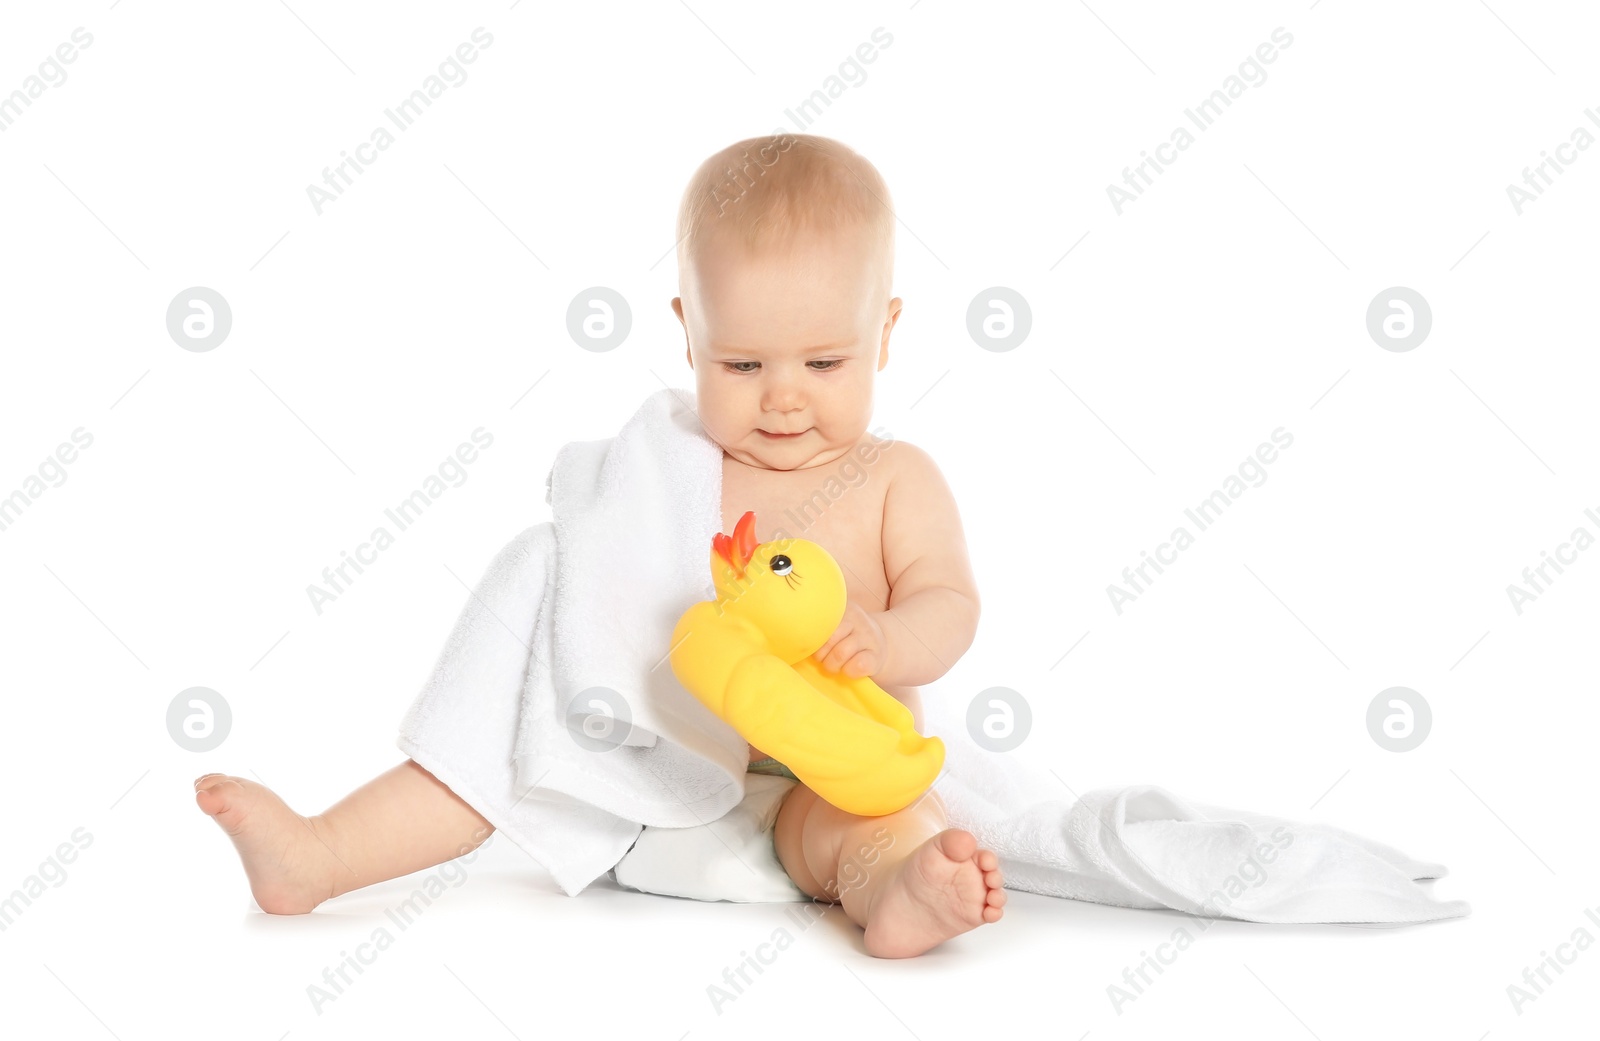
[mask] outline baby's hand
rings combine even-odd
[[[849,678],[860,678],[877,673],[884,667],[886,658],[886,642],[884,632],[873,613],[849,601],[839,627],[813,655],[824,669],[840,673]]]

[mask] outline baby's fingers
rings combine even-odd
[[[827,658],[848,638],[852,635],[852,630],[847,623],[837,628],[814,654],[815,658],[820,662],[826,663]]]
[[[850,678],[861,678],[871,675],[876,667],[876,657],[874,653],[863,650],[851,656],[840,669],[841,674]]]
[[[859,650],[858,643],[853,636],[847,636],[836,643],[821,660],[822,666],[827,670],[836,672],[841,671],[845,663],[851,659]]]

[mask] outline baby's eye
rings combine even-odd
[[[792,569],[792,562],[790,558],[782,554],[777,554],[770,559],[769,565],[774,574],[781,576],[785,576],[789,574]]]
[[[827,360],[816,363],[826,367],[813,370],[815,371],[829,371],[837,367],[843,363],[839,358],[832,360]]]
[[[737,366],[749,365],[758,366],[760,363],[744,361],[746,362],[733,362],[725,363],[725,366],[732,371],[740,373],[750,373],[753,369],[748,369],[738,368]]]

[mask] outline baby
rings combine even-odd
[[[680,293],[671,304],[686,333],[686,356],[696,378],[696,414],[706,433],[723,448],[722,531],[731,532],[742,513],[755,511],[758,541],[802,536],[825,547],[847,578],[848,605],[839,627],[814,655],[823,667],[853,677],[870,676],[923,724],[918,686],[941,678],[973,642],[980,605],[955,501],[932,457],[912,445],[868,435],[875,373],[887,364],[889,337],[903,306],[891,293],[895,221],[885,183],[871,163],[838,142],[816,136],[780,134],[738,142],[703,162],[684,194],[678,218]],[[778,859],[798,888],[818,901],[840,903],[874,957],[915,957],[961,932],[1001,919],[1006,896],[997,857],[966,831],[948,827],[945,805],[935,790],[895,814],[861,818],[835,808],[798,782],[784,795],[773,835]],[[320,815],[301,817],[268,789],[247,779],[207,773],[195,782],[197,803],[227,832],[239,852],[256,901],[269,914],[304,914],[331,897],[442,863],[476,849],[494,830],[481,815],[418,764],[409,760],[365,784]],[[751,772],[794,774],[751,746]],[[831,482],[848,490],[829,501],[820,489]]]

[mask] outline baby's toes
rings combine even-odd
[[[239,780],[230,776],[218,773],[210,773],[199,778],[193,783],[197,799],[205,799],[215,805],[217,800],[225,799],[232,801],[243,790]]]
[[[1003,907],[1007,899],[1005,890],[1003,873],[998,866],[998,858],[991,850],[979,850],[973,861],[980,867],[984,886],[987,890],[981,914],[986,922],[997,922],[1003,914]]]
[[[977,849],[977,838],[969,832],[961,829],[948,829],[935,836],[942,854],[952,862],[959,863],[972,860]]]
[[[239,779],[219,774],[211,774],[196,781],[196,801],[203,811],[216,819],[226,828],[236,828],[241,821],[247,801],[247,794],[243,784]]]

